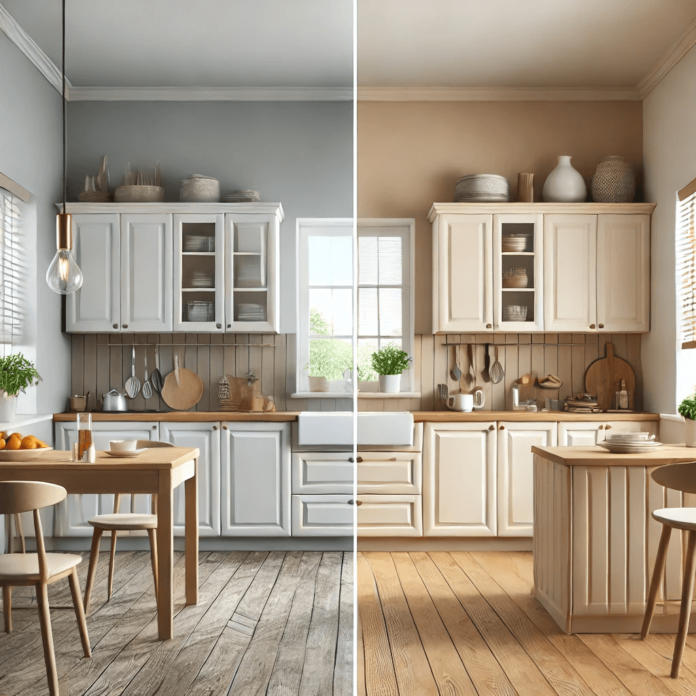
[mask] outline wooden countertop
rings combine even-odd
[[[92,412],[93,422],[106,421],[137,422],[218,422],[222,421],[231,422],[292,422],[297,420],[299,412],[246,413],[236,412],[204,412],[173,411],[169,412]],[[52,415],[55,422],[67,422],[76,421],[76,413],[61,413]]]
[[[547,461],[570,466],[660,466],[672,463],[696,461],[696,448],[687,448],[683,445],[666,445],[653,451],[642,454],[613,454],[601,447],[597,446],[565,447],[532,447],[532,452]]]
[[[653,413],[599,413],[593,414],[571,413],[554,411],[548,412],[506,411],[491,411],[479,410],[470,412],[440,411],[413,412],[414,422],[483,422],[492,421],[515,422],[595,422],[638,421],[659,421],[659,414]]]

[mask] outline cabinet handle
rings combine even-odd
[[[158,426],[154,425],[152,426],[153,430],[155,430],[158,428],[156,427]]]
[[[118,324],[113,324],[113,328],[116,329],[118,329]]]
[[[600,329],[604,328],[604,324],[601,324],[600,322],[599,327]]]
[[[500,425],[499,428],[500,430],[504,430],[505,429],[504,425]]]
[[[223,431],[224,430],[227,430],[228,429],[227,426],[222,426]]]
[[[356,500],[355,503],[356,506],[360,506],[362,505],[362,501],[358,500]]]
[[[605,429],[604,428],[604,425],[600,425],[598,429],[601,430]]]
[[[231,324],[227,324],[227,328],[231,328],[232,325]]]
[[[605,427],[606,430],[608,430],[612,428],[612,426],[608,424]]]
[[[363,462],[363,458],[359,456],[358,456],[356,460],[355,460],[351,457],[347,459],[350,463],[354,463],[354,461],[358,461],[357,462],[357,463],[361,463]]]
[[[486,328],[489,329],[493,328],[492,327],[492,324],[486,324]]]
[[[490,425],[488,429],[490,431],[494,430],[495,428],[495,426],[494,425]],[[502,426],[501,427],[502,429]]]
[[[216,327],[217,329],[221,329],[222,327],[222,325],[218,323],[217,322]]]
[[[128,324],[124,324],[123,323],[122,328],[126,329],[128,328]]]
[[[215,431],[217,431],[218,428],[215,424],[212,429]]]
[[[595,329],[596,328],[595,324],[590,324],[589,328],[591,329]]]

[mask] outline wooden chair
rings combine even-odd
[[[118,531],[147,531],[151,550],[151,561],[154,580],[156,601],[158,593],[158,571],[156,534],[157,524],[156,508],[157,496],[152,496],[151,510],[150,514],[133,513],[134,495],[130,498],[131,512],[125,513],[120,512],[122,494],[116,494],[114,500],[113,514],[101,514],[89,520],[94,529],[84,601],[85,612],[89,613],[91,593],[96,573],[101,537],[105,531],[111,531],[111,542],[108,581],[108,601],[112,595],[114,567]],[[137,441],[136,448],[174,447],[172,443],[153,441]]]
[[[696,508],[683,508],[667,508],[655,510],[652,514],[654,519],[663,524],[662,532],[657,552],[654,570],[650,585],[644,620],[640,638],[645,639],[649,633],[650,627],[654,613],[657,595],[663,580],[668,548],[672,529],[689,532],[685,559],[680,614],[671,670],[671,678],[678,678],[688,630],[691,611],[696,569]],[[667,488],[685,493],[696,493],[696,461],[662,466],[653,471],[651,475],[654,481]]]
[[[57,553],[46,553],[39,510],[56,504],[66,498],[68,492],[61,486],[40,482],[0,482],[0,514],[9,514],[33,512],[37,549],[38,553],[0,555],[0,584],[3,590],[3,602],[5,631],[9,633],[12,629],[11,594],[13,586],[35,586],[38,604],[44,654],[47,672],[50,695],[59,695],[59,689],[52,634],[47,589],[48,585],[68,576],[85,658],[92,656],[76,567],[82,560],[80,555]]]

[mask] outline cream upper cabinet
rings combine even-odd
[[[438,215],[433,224],[433,332],[485,332],[493,329],[493,277],[492,270],[493,215]]]
[[[496,431],[494,422],[478,423],[429,423],[425,424],[423,474],[423,523],[425,536],[496,536],[497,524],[496,493]]]
[[[544,222],[544,316],[544,330],[554,332],[585,332],[597,330],[597,215],[544,215]]]
[[[599,215],[597,234],[597,313],[598,329],[610,332],[648,332],[650,327],[650,221],[647,215],[609,215]]]

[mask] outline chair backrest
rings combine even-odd
[[[136,444],[136,449],[151,448],[174,447],[173,443],[167,442],[158,441],[142,440],[138,440]]]
[[[28,481],[9,481],[0,483],[0,514],[11,514],[28,512],[54,505],[66,498],[67,490],[61,486],[49,483]]]
[[[687,493],[696,493],[696,460],[695,462],[679,463],[665,465],[654,470],[651,475],[655,482],[667,488],[680,491]]]
[[[174,447],[174,445],[169,442],[145,440],[138,440],[136,443],[136,449],[145,449],[169,447]],[[114,507],[113,512],[118,514],[120,507],[122,494],[116,494],[114,501]],[[129,511],[132,512],[135,504],[135,495],[130,495]],[[154,514],[156,503],[156,496],[152,496],[151,511]]]

